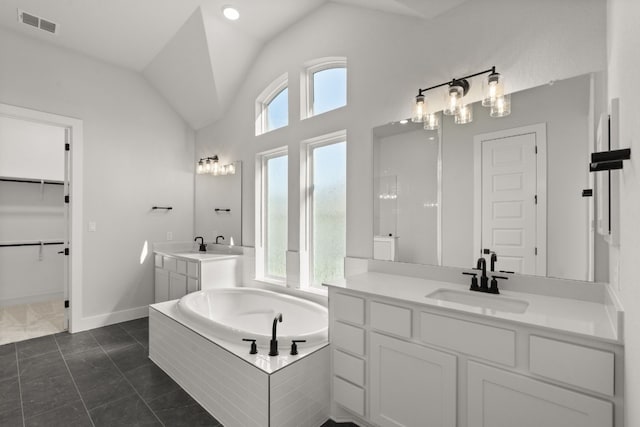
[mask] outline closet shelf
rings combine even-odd
[[[43,184],[60,185],[64,185],[64,181],[40,179],[42,180],[33,179],[21,178],[0,177],[0,181],[10,182],[29,183]]]

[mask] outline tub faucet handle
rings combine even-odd
[[[249,354],[257,354],[258,352],[257,350],[256,339],[251,339],[243,338],[242,341],[251,342],[251,345]]]
[[[297,355],[298,353],[297,347],[297,343],[302,343],[307,341],[305,340],[292,340],[290,355]]]

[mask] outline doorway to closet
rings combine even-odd
[[[68,329],[69,259],[69,155],[70,129],[63,125],[39,121],[32,118],[0,114],[0,345],[64,331]]]

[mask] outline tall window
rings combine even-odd
[[[272,82],[256,99],[256,136],[288,125],[288,81],[287,74],[285,73]]]
[[[286,263],[288,216],[288,157],[286,151],[283,150],[263,155],[261,163],[262,191],[261,209],[262,255],[263,267],[259,268],[258,275],[264,278],[282,282],[286,277]]]
[[[345,58],[326,58],[320,60],[314,61],[313,65],[309,66],[306,70],[305,80],[307,97],[305,117],[310,117],[345,106],[347,103],[347,71]]]
[[[307,221],[309,226],[307,231],[309,264],[309,285],[314,286],[319,286],[324,282],[344,276],[344,259],[346,251],[346,135],[343,131],[335,134],[320,138],[307,144],[307,198],[308,214]]]

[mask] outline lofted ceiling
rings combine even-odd
[[[188,0],[1,0],[0,5],[0,26],[10,30],[120,66],[139,72],[162,94],[173,107],[196,130],[218,119],[226,110],[246,71],[262,46],[277,34],[326,3],[332,1],[339,3],[424,19],[430,19],[462,3],[467,0]],[[57,35],[53,35],[18,22],[18,9],[56,23],[58,27]],[[220,9],[229,3],[240,11],[240,20],[232,22],[224,19]]]

